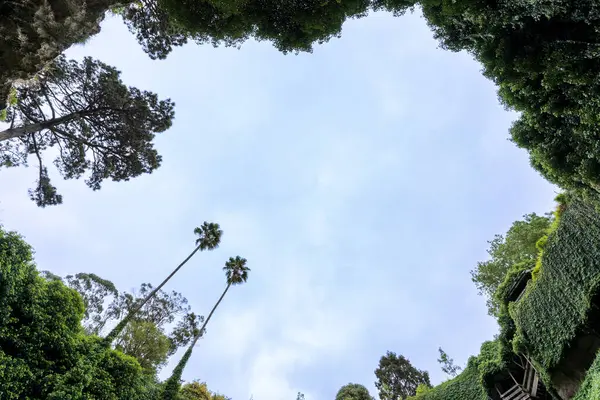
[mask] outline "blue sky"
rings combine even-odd
[[[193,228],[206,220],[220,223],[224,231],[222,246],[214,252],[199,255],[169,283],[168,289],[183,292],[197,313],[207,314],[225,285],[221,267],[229,256],[245,256],[252,270],[248,283],[229,292],[192,357],[183,378],[205,380],[211,388],[239,400],[288,400],[301,390],[308,400],[333,399],[339,387],[349,382],[363,383],[376,396],[373,372],[381,356],[388,350],[407,356],[417,368],[429,370],[434,384],[445,379],[436,361],[440,345],[461,365],[497,330],[470,280],[469,270],[486,257],[487,241],[524,214],[551,210],[555,189],[529,167],[527,154],[508,141],[508,129],[515,116],[499,106],[493,84],[481,76],[479,65],[466,54],[441,51],[419,13],[397,18],[381,13],[345,23],[342,38],[317,47],[313,54],[281,55],[268,43],[247,42],[240,50],[190,44],[177,50],[165,61],[150,61],[118,18],[105,20],[101,34],[68,52],[71,57],[92,56],[120,69],[125,83],[156,92],[177,102],[174,127],[157,138],[156,146],[163,157],[163,166],[153,174],[125,183],[106,183],[100,192],[92,192],[80,181],[54,180],[64,196],[64,205],[40,210],[27,198],[27,189],[35,180],[35,168],[0,170],[0,220],[7,228],[17,230],[34,246],[39,267],[61,275],[91,271],[116,283],[123,290],[138,287],[141,282],[158,283],[194,246]]]

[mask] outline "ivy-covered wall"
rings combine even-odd
[[[455,378],[433,388],[414,398],[420,400],[472,400],[487,399],[494,389],[494,380],[498,373],[509,366],[511,358],[517,354],[526,354],[532,361],[549,392],[556,398],[562,393],[556,378],[573,366],[568,358],[581,340],[600,333],[600,308],[596,303],[596,297],[600,298],[600,213],[592,202],[560,197],[556,216],[556,223],[540,245],[540,261],[534,264],[529,262],[517,265],[508,273],[506,281],[499,289],[497,295],[502,304],[499,317],[500,333],[495,341],[484,343],[479,356],[471,358],[465,371]],[[600,400],[600,356],[598,356],[588,371],[574,400]],[[521,271],[535,269],[534,279],[529,282],[522,297],[516,302],[507,304],[506,300],[511,283]],[[575,379],[577,387],[580,379]]]
[[[515,323],[516,333],[513,342],[514,349],[528,354],[543,368],[549,372],[560,363],[565,350],[586,324],[594,295],[598,292],[600,280],[600,215],[591,205],[578,201],[572,201],[563,212],[559,226],[547,241],[542,258],[541,270],[537,279],[530,282],[522,299],[510,307],[510,314]]]
[[[501,347],[499,341],[492,341],[483,343],[479,356],[470,358],[467,366],[463,372],[456,377],[441,384],[423,393],[412,398],[411,400],[487,400],[488,396],[485,388],[483,382],[486,376],[502,370],[504,366],[502,359]]]

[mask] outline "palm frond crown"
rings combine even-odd
[[[247,260],[238,256],[234,257],[236,258],[230,257],[223,268],[226,274],[227,279],[227,283],[231,285],[236,285],[247,282],[248,277],[248,273],[250,270],[246,265]]]
[[[200,250],[212,250],[218,247],[220,243],[222,234],[223,232],[220,228],[219,223],[210,223],[205,221],[201,226],[194,229],[194,233],[199,236],[196,241],[196,245],[200,247]]]

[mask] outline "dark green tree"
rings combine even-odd
[[[116,11],[121,16],[131,32],[135,35],[138,41],[142,46],[143,50],[153,59],[165,59],[174,47],[181,46],[188,42],[188,36],[183,33],[173,22],[166,11],[160,7],[157,0],[143,0],[130,3],[128,5],[119,7]]]
[[[513,265],[526,261],[536,260],[538,253],[536,242],[545,235],[551,224],[551,214],[542,216],[532,213],[523,216],[523,220],[514,222],[506,235],[496,235],[493,240],[489,241],[490,246],[487,252],[491,259],[478,263],[476,269],[471,271],[472,280],[476,285],[480,295],[485,296],[489,314],[496,316],[499,310],[499,303],[493,295],[504,280],[507,273]]]
[[[127,324],[132,320],[136,318],[136,316],[148,302],[152,301],[157,293],[198,251],[212,250],[218,247],[222,235],[222,231],[217,223],[209,223],[205,221],[201,227],[195,228],[194,233],[199,236],[196,242],[196,247],[170,274],[160,285],[155,288],[129,310],[127,314],[105,338],[106,345],[109,345],[119,336]]]
[[[84,335],[81,320],[84,314],[84,303],[76,291],[69,288],[57,279],[45,279],[39,276],[32,259],[32,250],[18,234],[0,229],[0,344],[1,398],[9,400],[30,399],[56,400],[63,399],[87,399],[141,400],[147,392],[147,382],[137,361],[133,358],[103,346],[100,337]]]
[[[456,377],[462,369],[461,367],[454,364],[454,360],[448,356],[448,354],[440,347],[438,350],[440,354],[440,358],[437,360],[439,364],[440,363],[442,371],[451,377]]]
[[[375,385],[379,392],[379,396],[381,400],[403,400],[416,394],[417,387],[421,384],[425,384],[431,386],[428,372],[419,370],[413,366],[408,359],[401,355],[397,356],[395,353],[388,351],[385,356],[381,357],[378,367],[375,371],[377,379]]]
[[[371,0],[308,0],[301,2],[285,0],[279,1],[250,0],[246,1],[230,0],[143,0],[129,5],[119,10],[130,30],[134,33],[144,49],[152,58],[165,58],[174,46],[182,45],[188,38],[198,43],[210,43],[217,45],[237,46],[250,38],[272,41],[276,48],[283,52],[298,51],[312,51],[313,43],[323,43],[341,34],[342,25],[346,19],[365,16],[371,4]]]
[[[350,383],[340,388],[336,395],[336,400],[374,400],[370,394],[367,388],[362,385],[354,383]]]
[[[177,400],[177,395],[180,389],[182,374],[197,342],[204,334],[207,325],[215,311],[232,285],[239,285],[246,282],[248,278],[248,272],[251,270],[246,266],[247,260],[238,256],[234,258],[230,258],[225,264],[223,268],[225,272],[227,285],[225,289],[206,319],[191,343],[188,349],[166,382],[162,400]]]
[[[39,174],[36,187],[30,191],[30,197],[41,207],[62,203],[62,197],[51,183],[43,155],[50,148],[54,148],[57,155],[53,162],[64,179],[77,179],[87,175],[86,184],[94,190],[99,190],[104,180],[125,181],[145,173],[150,173],[160,165],[161,159],[152,144],[155,134],[167,130],[171,125],[174,114],[174,104],[169,100],[159,100],[156,94],[124,85],[117,70],[103,63],[87,57],[80,63],[60,56],[46,69],[41,73],[35,83],[19,87],[17,92],[18,102],[7,110],[7,122],[10,126],[0,133],[0,165],[9,167],[27,164],[29,154],[37,159]]]

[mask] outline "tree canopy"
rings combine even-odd
[[[379,364],[375,372],[377,379],[375,385],[379,392],[379,398],[382,400],[402,400],[415,395],[419,385],[424,384],[431,386],[428,372],[419,370],[412,365],[408,359],[401,355],[397,355],[393,352],[388,351],[385,355],[381,357]]]
[[[215,393],[209,390],[206,383],[197,380],[183,385],[180,391],[180,400],[230,400],[230,399],[221,394]]]
[[[7,232],[0,228],[0,373],[2,377],[2,399],[71,399],[92,398],[115,399],[142,399],[146,391],[146,382],[139,364],[136,359],[103,346],[100,337],[84,335],[81,323],[84,313],[84,304],[77,292],[67,287],[58,280],[48,280],[40,277],[33,262],[31,249],[17,233]]]
[[[373,400],[373,398],[366,387],[362,385],[354,383],[349,383],[349,384],[342,386],[337,393],[335,400]]]
[[[552,223],[551,214],[547,216],[540,216],[535,213],[524,215],[523,220],[515,221],[505,235],[495,235],[494,239],[488,242],[490,246],[487,251],[491,259],[477,263],[477,267],[471,271],[471,277],[481,295],[485,296],[489,314],[498,316],[499,304],[494,294],[503,281],[510,268],[515,265],[523,262],[536,260],[538,256],[538,249],[535,243],[546,234]]]
[[[56,155],[53,162],[64,179],[76,179],[86,176],[86,184],[94,190],[100,189],[103,180],[125,181],[146,173],[150,173],[160,166],[161,160],[152,142],[156,133],[163,132],[171,126],[174,115],[174,104],[169,100],[159,100],[156,94],[127,86],[122,82],[116,69],[96,60],[87,57],[81,62],[67,60],[64,56],[60,56],[30,84],[19,86],[17,92],[18,101],[6,111],[9,128],[0,133],[0,166],[10,167],[28,164],[29,155],[35,156],[38,166],[38,179],[35,187],[29,191],[30,197],[40,207],[62,203],[62,197],[51,182],[44,156],[51,147]]]
[[[250,38],[271,41],[277,49],[283,52],[312,51],[313,43],[323,43],[341,34],[342,23],[349,18],[361,17],[366,15],[371,5],[371,0],[309,0],[300,2],[288,0],[269,1],[255,0],[242,1],[236,0],[223,1],[215,0],[145,0],[132,3],[119,10],[129,28],[133,32],[144,49],[153,58],[165,58],[174,46],[182,45],[189,39],[202,43],[222,44],[235,47]]]

